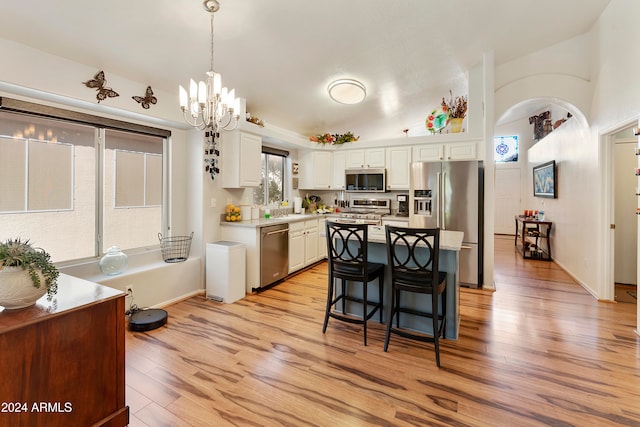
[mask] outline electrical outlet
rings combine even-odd
[[[126,294],[129,296],[133,296],[133,286],[131,285],[127,285],[125,289]]]

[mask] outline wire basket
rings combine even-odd
[[[192,240],[193,234],[193,231],[190,236],[182,236],[162,237],[162,233],[158,233],[158,237],[160,242],[161,250],[164,262],[171,263],[184,262],[188,257]]]

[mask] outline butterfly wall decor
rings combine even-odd
[[[140,104],[141,104],[142,108],[147,109],[149,109],[151,104],[155,104],[157,103],[157,99],[153,94],[153,92],[151,86],[148,86],[144,97],[138,96],[132,96],[132,98]]]
[[[105,78],[104,71],[100,70],[92,79],[82,83],[89,88],[95,88],[98,92],[96,95],[96,99],[100,102],[108,97],[110,98],[119,96],[119,94],[111,88],[105,86],[106,82]]]

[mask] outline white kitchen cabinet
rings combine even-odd
[[[305,230],[305,247],[304,251],[305,255],[305,266],[312,264],[318,260],[318,241],[319,237],[318,228],[318,219],[312,219],[304,222]]]
[[[476,142],[466,142],[462,143],[436,144],[424,144],[413,146],[413,162],[424,161],[448,161],[469,160],[473,160],[477,159]]]
[[[319,218],[318,221],[318,260],[327,259],[327,249],[326,238],[320,236],[324,233],[326,226],[326,218]]]
[[[222,187],[229,188],[259,187],[261,181],[261,164],[262,142],[261,137],[256,135],[235,130],[237,131],[225,132],[222,138],[221,157],[221,167]]]
[[[369,148],[371,149],[355,150],[349,150],[345,151],[346,155],[346,168],[385,168],[386,157],[385,148]]]
[[[345,152],[333,152],[332,159],[333,181],[332,185],[332,189],[340,190],[344,190],[346,186],[345,181],[346,156]]]
[[[412,149],[413,153],[412,158],[414,162],[427,161],[442,161],[444,158],[444,145],[440,144],[423,144],[421,145],[413,146]]]
[[[289,273],[292,273],[319,260],[319,246],[318,219],[310,219],[312,220],[301,221],[290,223],[289,228]]]
[[[410,185],[410,167],[412,150],[410,146],[403,146],[399,147],[386,148],[386,178],[387,190],[408,190]]]
[[[473,160],[477,159],[477,155],[476,148],[477,144],[474,142],[469,142],[465,143],[454,143],[445,145],[445,160]]]
[[[333,180],[332,155],[331,151],[306,151],[300,156],[299,163],[299,174],[300,172],[299,185],[299,189],[322,189],[326,190],[332,188]]]
[[[304,267],[305,259],[305,236],[304,232],[305,226],[304,222],[300,221],[301,222],[294,222],[289,224],[289,274],[298,270]]]

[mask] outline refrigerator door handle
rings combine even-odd
[[[447,172],[443,172],[441,180],[439,187],[440,197],[439,203],[440,201],[440,208],[439,206],[440,216],[441,220],[439,222],[439,226],[442,230],[446,230],[445,217],[445,207],[446,199],[445,188]]]
[[[441,205],[442,197],[442,173],[437,171],[437,181],[436,185],[437,191],[435,200],[436,206],[435,205],[436,215],[436,227],[441,227],[441,217],[442,209]]]

